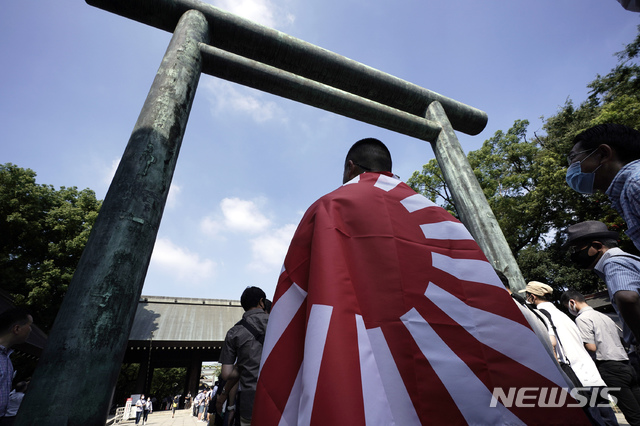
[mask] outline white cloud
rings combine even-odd
[[[103,171],[104,175],[103,182],[107,184],[108,185],[110,185],[114,177],[118,167],[119,166],[120,158],[119,158],[112,160],[110,167],[108,167]]]
[[[297,226],[296,224],[288,224],[278,228],[260,211],[266,203],[263,199],[251,200],[245,200],[238,198],[226,198],[221,201],[220,206],[221,213],[214,214],[206,217],[200,222],[200,230],[209,236],[218,237],[225,231],[233,231],[245,234],[253,234],[252,238],[246,239],[242,236],[234,237],[234,243],[249,244],[252,256],[247,264],[248,269],[263,273],[277,272],[281,266]]]
[[[267,99],[267,95],[260,91],[215,78],[203,80],[200,84],[212,105],[212,114],[217,117],[223,114],[238,113],[248,116],[258,123],[264,123],[270,121],[287,122],[287,116],[284,110],[273,101]],[[282,27],[287,27],[293,24],[296,16],[286,10],[286,6],[282,6],[289,0],[279,0],[275,2],[271,0],[213,0],[212,4],[226,11],[271,28]]]
[[[226,198],[222,200],[220,207],[224,216],[224,223],[226,227],[233,231],[254,233],[260,232],[268,228],[271,224],[270,220],[263,215],[260,211],[257,203],[253,201],[244,200],[237,198]]]
[[[229,82],[218,79],[207,79],[202,86],[209,95],[208,97],[213,106],[211,111],[215,116],[232,111],[250,116],[256,123],[263,123],[269,121],[275,121],[286,122],[287,118],[285,113],[275,102],[262,100],[265,95],[259,91],[245,87],[235,85]]]
[[[167,238],[157,238],[151,260],[151,267],[156,268],[164,274],[169,275],[177,280],[178,283],[188,285],[202,282],[211,279],[214,275],[216,263],[209,259],[201,259],[199,255],[176,245]]]
[[[282,25],[291,24],[296,19],[293,15],[285,11],[280,7],[276,5],[270,0],[216,0],[212,3],[218,7],[232,13],[261,24],[270,27],[275,27]]]
[[[172,183],[170,187],[167,199],[166,206],[166,207],[171,208],[175,207],[178,203],[178,198],[182,190],[180,186]]]
[[[200,230],[207,235],[211,237],[222,238],[221,234],[226,231],[255,234],[265,231],[271,226],[271,222],[265,215],[261,213],[260,206],[265,203],[259,199],[254,201],[237,198],[224,198],[220,204],[220,211],[205,217],[200,221]]]
[[[214,216],[207,216],[201,220],[200,225],[200,230],[205,234],[212,237],[220,237],[220,233],[224,228],[223,222],[216,220]]]
[[[261,272],[267,272],[275,268],[279,268],[282,264],[294,233],[297,227],[295,224],[288,224],[269,233],[266,233],[256,238],[251,241],[252,255],[252,261],[248,268],[257,270]]]

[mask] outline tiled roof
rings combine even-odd
[[[142,296],[138,305],[134,322],[129,338],[130,341],[147,341],[153,339],[154,342],[164,341],[177,342],[223,342],[228,329],[241,320],[244,311],[239,302],[230,300],[184,298],[149,296]]]

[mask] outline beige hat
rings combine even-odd
[[[525,290],[521,290],[520,293],[524,293],[525,292],[539,296],[543,296],[546,294],[553,294],[553,288],[546,284],[536,281],[530,281],[526,286]]]

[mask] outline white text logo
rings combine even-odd
[[[617,398],[608,395],[610,390],[617,391],[621,388],[601,388],[577,387],[570,390],[567,388],[528,387],[518,388],[513,387],[506,390],[502,388],[494,388],[490,405],[490,407],[496,407],[499,402],[507,408],[514,407],[520,408],[535,407],[559,407],[563,406],[572,407],[606,407],[609,403],[603,402],[596,405],[599,396],[607,402],[610,398],[614,404],[617,403]],[[567,403],[567,396],[569,396],[574,400]]]

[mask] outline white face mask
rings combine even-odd
[[[568,304],[568,309],[570,313],[574,316],[577,316],[579,311],[576,308],[575,303],[573,304],[569,303],[571,304]]]

